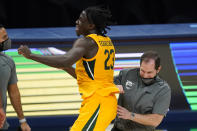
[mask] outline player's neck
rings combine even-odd
[[[99,34],[98,31],[94,30],[90,30],[89,33],[90,34]]]
[[[91,30],[89,31],[83,35],[84,37],[91,34],[95,34],[102,35],[98,33],[99,32],[95,30]]]

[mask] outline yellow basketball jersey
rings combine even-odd
[[[79,87],[79,91],[82,95],[83,98],[90,96],[95,92],[103,96],[107,96],[111,94],[112,93],[119,92],[119,90],[113,83],[114,66],[115,58],[115,50],[112,42],[110,38],[108,37],[101,36],[96,34],[92,34],[85,36],[91,38],[96,42],[98,46],[98,50],[96,55],[93,58],[89,59],[82,58],[76,62],[76,70],[77,80]]]

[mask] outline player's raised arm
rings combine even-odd
[[[33,60],[49,66],[62,69],[69,67],[70,67],[77,61],[84,56],[88,49],[89,50],[90,45],[89,47],[90,40],[86,38],[81,38],[77,40],[76,40],[71,50],[69,50],[66,54],[62,55],[49,56],[45,56],[41,55],[33,54],[30,49],[26,46],[21,45],[18,49],[18,53],[22,55],[28,59],[32,59]]]

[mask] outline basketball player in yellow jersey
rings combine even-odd
[[[75,122],[70,131],[104,131],[110,123],[116,116],[117,104],[115,94],[123,90],[118,88],[113,84],[113,73],[115,57],[115,50],[110,38],[105,35],[107,33],[106,28],[109,29],[111,15],[109,11],[95,7],[90,7],[82,11],[76,23],[76,32],[78,36],[83,35],[83,37],[77,39],[74,43],[73,47],[67,53],[63,55],[51,56],[45,56],[33,54],[31,52],[27,46],[22,46],[18,49],[18,53],[23,55],[25,57],[47,65],[65,70],[72,76],[78,80],[79,90],[82,95],[83,101],[80,109],[80,113],[78,118]],[[76,63],[76,69],[72,68],[72,64]]]

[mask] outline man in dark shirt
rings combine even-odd
[[[160,59],[159,55],[156,52],[150,51],[144,53],[141,58],[140,63],[140,68],[130,69],[125,69],[120,71],[119,75],[115,77],[114,82],[117,85],[122,85],[125,93],[119,95],[117,116],[112,131],[154,131],[156,127],[160,124],[167,112],[170,104],[171,95],[171,91],[168,84],[158,76],[159,71],[161,70]]]

